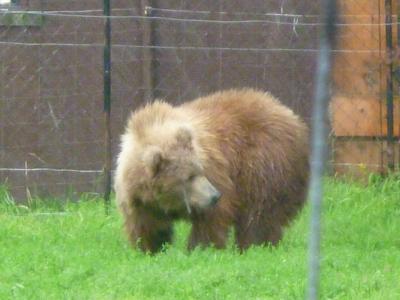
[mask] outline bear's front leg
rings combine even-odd
[[[145,252],[155,253],[161,250],[163,245],[166,243],[171,243],[173,235],[173,229],[171,221],[158,218],[145,210],[135,207],[134,206],[130,215],[125,220],[125,228],[129,238],[133,246],[138,248]]]
[[[226,219],[222,218],[215,213],[209,214],[204,214],[196,216],[192,220],[192,227],[188,243],[188,251],[192,250],[198,246],[202,247],[213,246],[216,248],[220,249],[225,247],[229,229],[230,224]]]

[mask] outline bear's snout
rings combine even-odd
[[[199,176],[192,182],[191,197],[191,203],[201,209],[206,209],[206,208],[215,206],[222,195],[220,191],[204,176]]]
[[[209,184],[209,192],[208,192],[210,196],[209,199],[209,204],[208,206],[212,207],[216,205],[220,199],[222,195],[220,191],[213,185],[210,182]]]
[[[211,199],[211,205],[213,206],[217,204],[220,199],[222,195],[219,191],[216,190],[216,194],[213,195]]]

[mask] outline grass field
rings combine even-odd
[[[57,204],[57,202],[35,203],[30,207],[16,206],[3,189],[0,193],[0,299],[303,299],[307,280],[307,248],[309,207],[307,207],[286,233],[284,241],[275,249],[256,247],[241,255],[231,247],[222,251],[211,249],[197,250],[190,254],[185,251],[185,240],[189,229],[188,225],[181,223],[177,224],[176,242],[162,253],[153,257],[131,250],[121,230],[121,219],[114,207],[110,216],[105,217],[103,204],[98,200],[88,198],[76,203]],[[323,223],[321,291],[321,299],[400,299],[400,179],[393,178],[383,181],[378,180],[367,187],[330,180],[326,181],[326,196],[323,208]],[[59,214],[45,214],[52,211]]]

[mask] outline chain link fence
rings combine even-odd
[[[121,0],[112,2],[111,33],[111,144],[113,159],[118,151],[119,137],[129,112],[156,97],[177,104],[219,89],[248,86],[271,91],[310,124],[318,48],[318,34],[322,27],[319,2],[302,0],[242,1],[148,1]],[[35,196],[72,196],[81,192],[100,193],[104,190],[103,169],[106,164],[104,154],[106,125],[103,114],[103,56],[105,19],[101,1],[22,0],[10,1],[3,0],[0,5],[0,182],[7,184],[15,198],[21,200]],[[333,171],[342,174],[355,167],[356,171],[364,166],[368,171],[382,171],[386,165],[384,147],[387,135],[384,130],[387,74],[385,60],[387,50],[384,1],[354,1],[340,1],[339,37],[335,58],[331,113]],[[398,161],[399,105],[394,97],[394,159]],[[397,43],[397,19],[393,26],[393,43]],[[364,131],[371,127],[380,129],[379,134],[373,130],[370,136]],[[373,151],[377,151],[378,160],[367,159]],[[376,164],[379,168],[366,168]],[[397,9],[394,4],[392,14]]]

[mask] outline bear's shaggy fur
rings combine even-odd
[[[237,246],[243,250],[253,244],[277,243],[281,239],[283,226],[287,225],[305,203],[309,170],[308,131],[304,122],[290,110],[269,94],[249,89],[218,92],[175,107],[161,101],[156,101],[133,113],[122,138],[121,152],[118,158],[115,180],[116,198],[125,220],[125,227],[131,242],[146,251],[155,252],[161,249],[163,243],[172,241],[172,222],[177,219],[188,219],[192,224],[188,247],[213,245],[218,248],[224,248],[230,226],[234,226]]]

